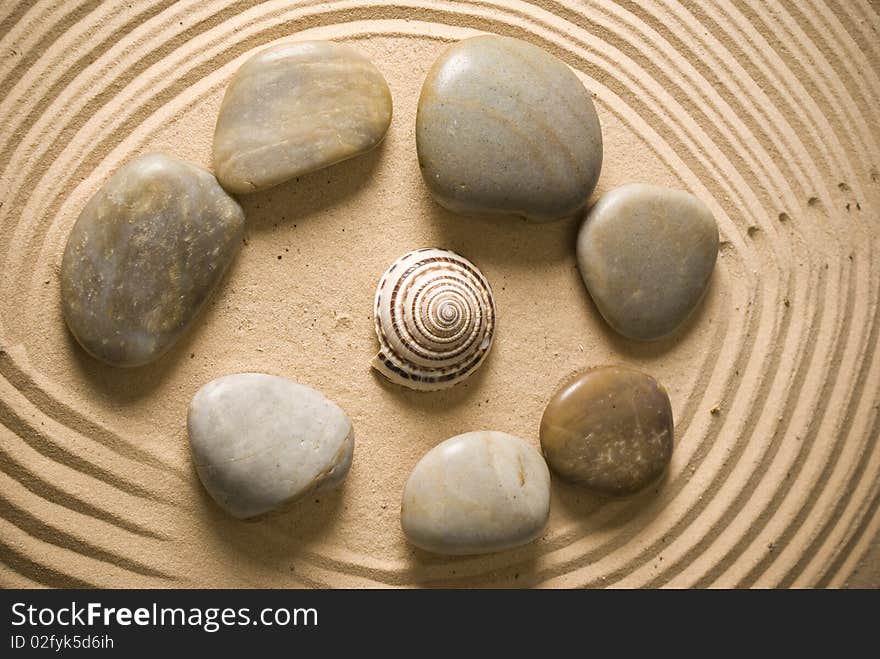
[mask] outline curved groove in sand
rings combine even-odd
[[[0,114],[11,118],[0,130],[0,253],[0,516],[1,585],[99,586],[168,585],[351,585],[739,586],[846,585],[880,525],[880,359],[880,263],[874,263],[877,244],[880,86],[877,8],[866,2],[810,2],[769,11],[760,0],[729,0],[719,4],[610,2],[470,2],[341,0],[204,6],[197,2],[145,2],[126,8],[92,1],[69,6],[22,3],[0,14],[0,69]],[[651,161],[649,176],[689,189],[709,203],[720,224],[722,247],[713,289],[692,327],[660,350],[637,348],[604,334],[582,292],[567,331],[544,339],[564,348],[570,338],[590,344],[592,353],[511,365],[501,341],[476,387],[491,411],[477,411],[469,393],[454,392],[426,413],[410,415],[409,398],[391,398],[364,372],[345,388],[350,366],[326,364],[330,343],[276,344],[294,365],[278,372],[319,386],[353,413],[360,441],[355,469],[333,509],[298,510],[251,525],[222,519],[200,493],[187,453],[182,413],[191,394],[206,380],[234,369],[252,368],[278,331],[259,334],[260,321],[298,298],[258,302],[271,292],[255,283],[279,240],[301,240],[303,252],[320,250],[317,226],[356,213],[377,232],[387,231],[368,192],[355,192],[347,212],[327,213],[299,228],[275,224],[255,201],[248,214],[279,238],[265,241],[257,231],[199,326],[155,368],[123,377],[79,355],[58,313],[57,269],[66,236],[82,205],[112,170],[145,148],[162,148],[209,166],[211,120],[228,77],[248,52],[284,37],[346,39],[369,51],[395,92],[395,124],[375,168],[384,195],[401,195],[414,228],[398,240],[425,241],[444,236],[413,166],[411,120],[421,75],[442,44],[483,30],[525,38],[553,52],[578,71],[595,96],[611,158],[600,183],[602,190],[640,176],[619,163]],[[634,360],[672,384],[678,441],[671,473],[659,491],[621,502],[604,502],[559,488],[548,532],[534,545],[491,557],[447,559],[419,554],[405,545],[396,524],[396,498],[416,455],[408,438],[469,424],[520,424],[504,428],[534,441],[542,405],[562,374],[595,361]],[[572,286],[569,233],[550,227],[550,250],[568,264],[554,285]],[[525,345],[542,326],[535,320],[506,328],[508,345]],[[359,361],[371,347],[349,329],[341,363]],[[250,354],[239,361],[223,356],[230,332]],[[541,391],[527,400],[512,381],[530,378]],[[489,267],[499,277],[516,266],[488,253]],[[382,421],[394,414],[405,420],[406,432],[388,433]],[[368,468],[374,457],[389,471],[380,485]],[[333,297],[312,302],[319,313],[337,313]],[[507,421],[513,400],[525,408],[520,420]],[[468,403],[446,419],[439,410],[458,401]],[[373,286],[367,275],[351,284],[359,293]],[[286,189],[278,194],[305,201],[309,193]],[[526,273],[515,274],[510,285],[527,286]],[[449,232],[455,218],[437,220]],[[373,263],[352,266],[370,274]]]

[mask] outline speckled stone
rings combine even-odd
[[[116,366],[138,366],[158,359],[178,339],[202,307],[240,248],[244,219],[243,211],[206,169],[155,152],[141,156],[121,167],[88,202],[72,229],[63,256],[61,268],[61,297],[65,321],[80,344],[93,356]]]
[[[418,156],[424,179],[435,199],[451,211],[466,214],[509,214],[523,216],[536,221],[548,221],[577,215],[586,203],[599,178],[602,161],[602,134],[593,101],[576,74],[563,62],[538,47],[517,39],[491,35],[466,39],[449,47],[431,67],[420,93],[416,124]]]
[[[310,493],[335,487],[345,478],[353,458],[354,434],[351,421],[341,408],[313,389],[276,376],[254,373],[243,373],[220,377],[203,386],[192,399],[187,420],[190,443],[197,472],[206,490],[223,509],[237,518],[252,518],[297,500]]]
[[[225,188],[237,194],[258,191],[368,151],[381,142],[391,122],[392,102],[388,85],[379,70],[359,52],[345,45],[322,41],[304,41],[277,45],[261,51],[246,61],[231,79],[220,108],[214,136],[214,163],[218,178]]]
[[[417,463],[405,486],[401,511],[402,528],[409,541],[425,550],[445,554],[479,554],[507,549],[530,542],[541,534],[549,515],[550,489],[549,471],[540,454],[524,440],[502,432],[478,431],[455,436],[434,447]]]
[[[673,422],[671,406],[666,391],[654,378],[630,368],[619,366],[606,366],[592,369],[579,373],[565,381],[551,399],[544,412],[540,428],[542,450],[553,472],[567,481],[584,486],[598,493],[619,496],[633,494],[657,480],[669,465],[673,446]]]
[[[688,318],[706,292],[718,253],[719,237],[715,219],[705,204],[686,192],[645,184],[629,184],[606,193],[592,209],[582,226],[577,241],[577,262],[587,288],[603,317],[620,334],[635,340],[654,340],[673,333]]]

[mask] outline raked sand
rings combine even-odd
[[[813,0],[770,7],[762,0],[688,5],[656,2],[362,1],[236,3],[198,2],[65,3],[12,1],[0,5],[0,575],[1,586],[629,586],[880,586],[880,353],[880,8],[865,0]],[[247,215],[246,244],[205,313],[170,353],[153,366],[124,371],[97,363],[76,345],[61,319],[58,272],[67,235],[86,201],[118,166],[140,153],[156,149],[210,168],[213,127],[225,85],[240,63],[257,49],[286,38],[338,40],[363,50],[383,72],[393,92],[394,115],[388,137],[379,150],[241,200]],[[594,196],[636,180],[687,189],[708,204],[720,224],[721,250],[708,295],[684,330],[660,343],[637,344],[613,335],[589,300],[574,263],[575,221],[533,225],[517,219],[477,219],[452,215],[432,201],[420,177],[413,123],[420,85],[434,58],[452,41],[485,32],[516,36],[543,47],[573,67],[594,96],[605,143],[604,167]],[[606,502],[554,480],[549,524],[541,538],[527,546],[486,557],[436,557],[406,544],[399,526],[400,495],[409,472],[424,452],[449,436],[483,428],[513,433],[537,446],[541,412],[560,379],[579,367],[623,362],[657,376],[670,393],[676,425],[675,452],[663,485],[630,500]],[[238,522],[220,511],[201,488],[192,466],[185,430],[186,406],[201,384],[239,370],[271,372],[316,388],[343,407],[355,423],[354,464],[344,486],[257,522]],[[474,262],[493,284],[499,317],[495,344],[486,364],[464,385],[439,393],[409,392],[381,381],[368,367],[376,348],[372,319],[374,287],[385,268],[402,253],[427,245],[455,250]]]

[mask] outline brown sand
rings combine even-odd
[[[174,2],[9,2],[0,4],[0,580],[2,586],[485,586],[878,586],[880,514],[880,362],[878,358],[880,250],[880,9],[868,0],[811,0],[771,7],[763,0],[706,3],[505,1],[455,2],[428,0],[237,3]],[[394,95],[395,117],[381,149],[268,192],[241,198],[249,219],[245,247],[207,311],[173,351],[153,366],[126,371],[104,366],[82,353],[66,330],[60,313],[58,271],[65,239],[82,206],[113,170],[135,155],[154,148],[210,167],[212,129],[226,80],[253,50],[289,37],[343,41],[364,50],[385,74]],[[607,148],[597,195],[624,182],[643,181],[687,188],[709,204],[720,224],[722,247],[709,295],[683,332],[659,344],[637,345],[611,334],[590,302],[574,265],[574,221],[538,226],[511,219],[481,220],[451,215],[432,202],[420,178],[414,146],[414,112],[423,75],[446,43],[483,31],[526,38],[568,62],[594,94]],[[677,426],[672,468],[663,486],[628,501],[605,502],[555,481],[550,524],[541,540],[491,557],[434,557],[406,545],[398,523],[402,483],[421,454],[448,436],[481,427],[516,433],[536,445],[542,409],[558,381],[576,367],[623,361],[657,376],[669,389]],[[187,403],[198,388],[213,377],[244,370],[272,372],[319,388],[349,412],[358,434],[354,465],[342,490],[305,501],[262,522],[238,522],[222,514],[204,494],[191,465],[184,425]],[[422,246],[450,247],[475,262],[494,285],[500,327],[486,366],[466,384],[445,392],[421,395],[384,384],[367,368],[376,346],[370,313],[375,283],[388,264],[405,251]]]

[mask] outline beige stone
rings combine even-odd
[[[500,431],[478,431],[461,434],[446,440],[425,454],[413,470],[405,486],[401,510],[401,525],[410,542],[429,551],[446,554],[477,554],[498,551],[528,543],[540,535],[548,519],[550,499],[550,474],[541,455],[524,440]]]
[[[280,44],[263,50],[246,61],[231,79],[220,108],[214,136],[213,156],[217,177],[225,188],[236,193],[247,193],[265,189],[296,177],[366,152],[381,142],[391,121],[392,101],[387,83],[377,68],[355,49],[338,43],[319,41],[305,41]]]

